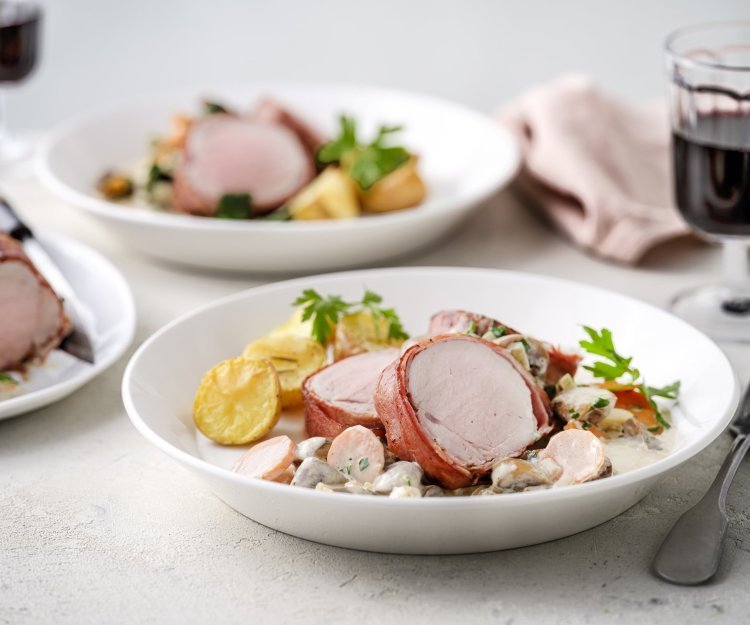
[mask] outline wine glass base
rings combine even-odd
[[[697,287],[684,291],[676,295],[670,304],[671,311],[715,340],[731,342],[750,342],[750,289],[733,289],[726,285],[712,284]]]

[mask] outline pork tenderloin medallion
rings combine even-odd
[[[529,365],[532,374],[542,385],[555,385],[566,373],[574,377],[581,357],[577,354],[563,352],[554,346],[524,334],[492,318],[479,314],[462,310],[442,310],[431,317],[428,335],[435,336],[443,334],[466,333],[471,330],[480,337],[492,338],[499,341],[506,337],[510,338],[515,335],[520,338],[526,339]]]
[[[40,360],[59,345],[71,329],[71,323],[64,311],[61,300],[23,251],[21,243],[0,232],[0,329],[0,370],[18,369],[30,360]]]
[[[383,427],[374,406],[373,397],[378,379],[385,367],[398,358],[399,349],[385,349],[355,355],[335,362],[307,377],[302,387],[305,409],[306,428],[309,436],[336,437],[349,427],[359,425],[372,429],[378,435],[383,435]]]
[[[410,460],[419,464],[426,474],[446,488],[453,489],[471,485],[490,472],[495,459],[518,456],[551,429],[549,403],[545,393],[507,350],[482,339],[460,334],[450,334],[432,338],[413,346],[382,372],[375,394],[375,407],[385,429],[389,449],[402,460]]]
[[[286,126],[221,114],[202,118],[191,125],[174,173],[174,187],[173,208],[178,211],[201,216],[213,216],[216,212],[222,195],[248,193],[251,197],[253,214],[262,214],[277,208],[313,179],[315,172],[312,157],[296,134]]]
[[[326,139],[315,129],[290,110],[278,102],[270,98],[263,98],[251,113],[250,119],[261,122],[278,124],[286,127],[295,133],[310,154],[314,158],[318,150],[326,143]]]

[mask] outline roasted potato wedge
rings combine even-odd
[[[245,444],[258,440],[267,434],[277,423],[281,412],[281,393],[279,377],[272,363],[267,360],[255,360],[239,357],[223,361],[206,373],[201,382],[194,400],[193,415],[196,426],[207,437],[221,444]]]
[[[282,407],[292,407],[300,405],[303,401],[301,387],[303,382],[306,377],[326,365],[326,355],[325,350],[321,344],[309,336],[305,337],[292,335],[277,335],[262,338],[251,343],[244,350],[243,357],[253,359],[265,359],[272,363],[278,375],[280,383]]]
[[[360,213],[355,183],[342,171],[336,167],[328,167],[288,203],[288,210],[293,220],[347,219],[357,217]]]
[[[385,212],[399,210],[415,206],[421,203],[426,195],[426,186],[417,169],[417,158],[413,156],[410,160],[384,177],[366,190],[359,189],[359,198],[364,209],[373,212]]]
[[[369,312],[364,311],[345,315],[340,319],[336,327],[334,342],[334,359],[339,360],[346,357],[367,351],[373,351],[391,347],[398,347],[403,343],[402,339],[388,339],[388,324],[384,318],[375,319]]]

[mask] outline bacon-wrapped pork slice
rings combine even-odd
[[[432,338],[411,347],[382,373],[375,394],[375,406],[386,432],[388,447],[399,459],[416,461],[431,478],[450,489],[471,485],[490,472],[495,459],[518,456],[551,429],[549,401],[545,393],[508,350],[481,339],[463,334],[450,334]]]
[[[302,387],[305,409],[306,428],[309,436],[336,437],[349,427],[359,425],[372,429],[379,435],[383,435],[383,427],[373,402],[373,396],[379,376],[386,366],[398,358],[399,349],[385,349],[360,354],[340,360],[318,371],[307,378]]]
[[[42,359],[60,344],[71,328],[70,321],[64,311],[61,300],[23,251],[21,243],[0,232],[0,371],[20,368],[28,361]]]
[[[282,124],[262,122],[226,114],[217,114],[195,121],[189,128],[183,149],[174,172],[174,187],[173,208],[178,211],[197,215],[210,216],[216,214],[221,197],[228,194],[247,194],[251,196],[253,214],[260,214],[276,209],[313,179],[315,172],[313,158],[295,132]]]
[[[439,312],[431,317],[428,335],[433,336],[452,333],[465,333],[471,330],[476,334],[481,337],[495,330],[498,340],[505,338],[505,343],[511,341],[514,337],[525,338],[528,345],[528,358],[532,374],[542,385],[553,385],[566,374],[574,376],[581,358],[578,354],[566,353],[561,351],[556,347],[547,343],[524,334],[492,318],[472,312],[461,310],[445,310]]]

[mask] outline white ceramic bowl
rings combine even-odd
[[[504,549],[547,541],[585,530],[616,516],[641,499],[671,469],[687,461],[714,440],[727,425],[738,399],[738,387],[732,368],[720,348],[697,330],[665,311],[615,293],[567,281],[519,273],[477,269],[403,268],[343,273],[293,280],[252,289],[222,300],[172,322],[144,343],[129,363],[123,380],[123,395],[128,414],[138,430],[158,448],[204,477],[218,496],[241,513],[265,525],[307,539],[338,546],[395,553],[460,553]],[[395,306],[411,333],[425,332],[430,314],[444,308],[463,308],[488,314],[529,333],[564,346],[576,345],[582,334],[580,324],[611,328],[619,351],[631,355],[653,386],[680,379],[683,385],[680,403],[672,410],[677,441],[668,456],[646,467],[595,482],[556,489],[491,497],[444,498],[405,500],[318,492],[239,476],[228,470],[242,450],[213,444],[196,431],[191,416],[193,395],[204,372],[216,363],[240,352],[245,344],[285,320],[291,312],[290,303],[303,288],[312,287],[326,294],[342,294],[345,299],[360,297],[363,285],[383,295],[386,304]],[[302,434],[301,416],[284,416],[276,432]]]
[[[88,364],[55,349],[43,365],[30,367],[21,385],[22,394],[0,401],[0,420],[29,412],[62,399],[105,370],[118,359],[132,342],[135,331],[136,319],[135,306],[131,292],[124,278],[110,262],[93,250],[77,242],[57,234],[43,232],[36,234],[47,252],[73,288],[77,296],[90,313],[93,324],[91,337],[94,348],[95,364]]]
[[[274,96],[331,137],[335,133],[340,113],[352,114],[367,137],[379,123],[396,123],[404,125],[403,144],[420,155],[420,166],[430,191],[425,203],[411,210],[344,221],[292,222],[238,221],[198,218],[124,206],[101,199],[95,190],[96,179],[107,169],[131,165],[146,156],[148,138],[166,130],[171,114],[196,110],[200,96],[194,92],[73,121],[58,130],[42,145],[37,172],[48,187],[67,201],[102,221],[128,244],[153,257],[204,268],[251,272],[308,272],[370,264],[423,247],[451,231],[471,210],[509,181],[518,165],[518,150],[511,136],[490,118],[462,106],[428,96],[366,86],[268,83],[249,87],[211,91],[220,100],[245,109],[264,95]]]

